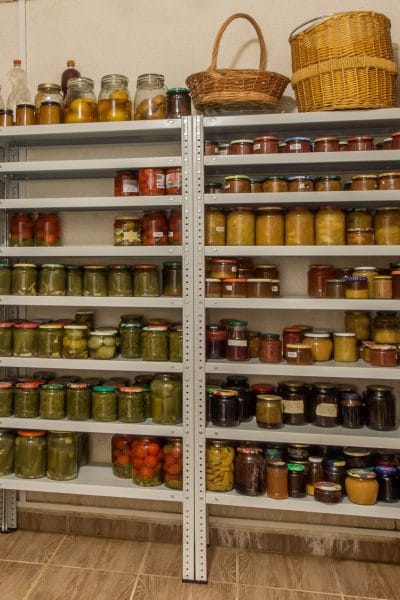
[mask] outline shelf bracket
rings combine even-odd
[[[0,500],[1,522],[1,533],[8,533],[17,529],[17,492],[13,490],[0,490]]]

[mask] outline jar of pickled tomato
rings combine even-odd
[[[142,236],[142,240],[144,245],[154,246],[159,245],[168,245],[168,223],[165,211],[159,210],[150,210],[145,212],[141,220]]]

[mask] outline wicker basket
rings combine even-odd
[[[315,19],[303,24],[294,31],[289,38],[292,54],[292,85],[295,92],[297,104],[300,111],[338,110],[368,108],[386,108],[395,106],[396,98],[395,82],[397,75],[397,66],[393,59],[393,53],[390,34],[390,20],[382,14],[371,12],[348,12]],[[304,31],[295,33],[301,28],[315,21],[319,21]]]
[[[289,78],[277,73],[265,71],[266,61],[266,51],[265,42],[260,28],[255,20],[245,13],[237,13],[228,18],[218,31],[213,47],[210,67],[205,71],[187,76],[186,83],[190,90],[193,102],[197,110],[206,114],[264,112],[269,109],[275,108],[289,82]],[[220,42],[223,34],[230,23],[237,18],[243,18],[250,22],[256,31],[260,47],[260,54],[259,69],[217,69],[217,60]]]

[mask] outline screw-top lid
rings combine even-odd
[[[363,469],[351,469],[347,471],[347,473],[350,477],[357,479],[374,479],[377,477],[376,476],[375,472]]]
[[[94,386],[93,389],[94,392],[106,393],[109,392],[115,392],[117,388],[114,386]]]

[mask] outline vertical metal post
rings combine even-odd
[[[0,533],[6,533],[15,530],[17,527],[17,492],[13,490],[0,490],[0,512],[1,516]]]

